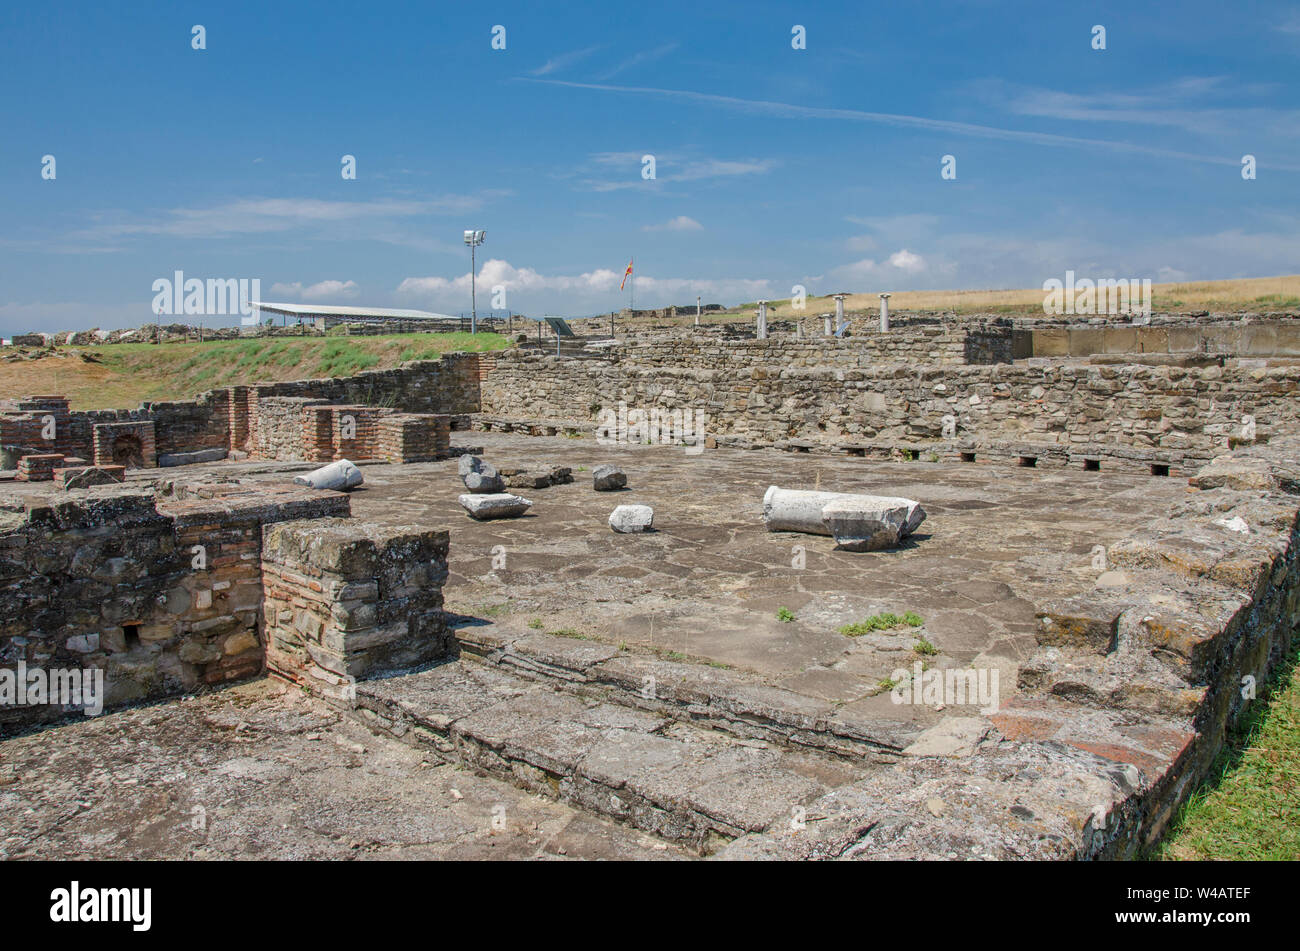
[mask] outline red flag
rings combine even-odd
[[[632,275],[633,271],[633,264],[631,259],[620,284],[620,291],[622,291],[627,280],[628,276]]]

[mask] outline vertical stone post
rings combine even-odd
[[[834,329],[832,323],[832,316],[830,313],[822,314],[824,322],[824,336],[829,337],[833,336]]]
[[[767,332],[767,300],[760,300],[756,303],[758,308],[757,315],[757,335],[758,339],[766,339],[768,335]]]
[[[844,300],[846,295],[842,294],[835,295],[836,307],[834,329],[836,332],[844,323]]]
[[[881,302],[880,307],[880,328],[881,332],[888,332],[890,328],[889,322],[888,299],[891,295],[887,293],[881,293],[879,296]]]

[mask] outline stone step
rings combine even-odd
[[[542,634],[513,635],[494,628],[465,627],[455,631],[464,659],[472,659],[565,689],[576,689],[627,706],[748,738],[759,739],[789,748],[829,753],[856,761],[893,762],[930,724],[910,719],[904,709],[883,701],[874,710],[861,703],[847,706],[770,685],[751,673],[708,665],[664,659],[650,654],[627,652],[600,642]]]
[[[413,674],[358,684],[353,715],[375,732],[394,736],[482,774],[500,777],[534,793],[543,794],[707,853],[740,836],[779,828],[799,818],[803,809],[833,789],[864,779],[881,767],[811,752],[792,751],[687,724],[659,714],[573,693],[487,665],[461,660]]]

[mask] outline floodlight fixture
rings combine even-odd
[[[472,299],[471,333],[476,333],[476,272],[475,249],[485,241],[486,230],[476,230],[468,229],[463,231],[463,239],[465,244],[471,248],[471,277]]]

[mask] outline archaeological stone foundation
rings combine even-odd
[[[107,713],[272,675],[390,739],[700,853],[720,858],[1130,858],[1149,847],[1210,768],[1231,727],[1290,650],[1300,614],[1297,519],[1300,502],[1300,322],[1290,317],[1172,316],[1065,323],[897,314],[887,334],[869,326],[842,340],[781,330],[763,340],[728,328],[666,329],[555,355],[544,346],[445,357],[339,379],[227,387],[184,401],[78,412],[53,394],[0,399],[0,669],[102,670]],[[762,530],[762,496],[772,486],[911,497],[925,506],[927,521],[895,550],[842,552],[828,536]],[[457,457],[480,452],[505,472],[563,466],[575,479],[530,490],[527,516],[477,524],[458,507]],[[996,669],[1003,689],[992,706],[914,695],[914,707],[895,704],[897,668],[968,684]],[[0,730],[58,741],[76,705],[0,705]],[[341,459],[361,464],[366,482],[350,493],[295,486],[293,475]],[[875,609],[914,610],[919,626],[844,636],[836,628]],[[654,532],[615,536],[606,519],[618,502],[654,504]],[[614,461],[629,472],[627,488],[594,494],[589,470]],[[702,418],[698,435],[659,422]]]

